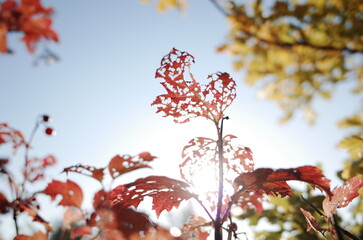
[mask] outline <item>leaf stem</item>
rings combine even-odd
[[[218,134],[218,140],[217,144],[218,148],[218,161],[219,167],[218,165],[219,173],[219,177],[218,198],[217,207],[216,220],[214,225],[215,229],[215,240],[221,240],[223,239],[222,232],[222,228],[223,222],[221,216],[222,207],[223,201],[223,195],[224,185],[223,187],[224,179],[224,171],[223,167],[224,163],[223,150],[223,126],[224,120],[228,120],[229,118],[227,117],[223,117],[225,118],[222,118],[220,127],[217,126]]]

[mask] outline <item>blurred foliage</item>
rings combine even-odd
[[[229,39],[227,43],[219,47],[219,51],[228,52],[235,56],[234,65],[236,69],[244,69],[248,72],[245,79],[246,83],[253,85],[258,83],[261,88],[260,96],[276,102],[284,112],[283,122],[291,118],[297,110],[302,110],[305,114],[305,119],[313,124],[316,114],[312,107],[312,100],[319,96],[326,99],[330,98],[337,83],[355,81],[355,86],[352,93],[357,94],[363,93],[363,27],[363,2],[358,0],[345,1],[341,0],[271,1],[255,0],[257,1],[225,1],[225,13],[230,23],[230,30]]]
[[[342,128],[348,128],[352,130],[352,134],[348,136],[341,141],[338,146],[341,148],[346,149],[349,154],[349,159],[344,162],[344,169],[340,172],[339,176],[345,180],[355,176],[363,177],[363,114],[358,114],[347,118],[339,123],[338,126]]]
[[[302,208],[310,211],[317,221],[320,227],[328,228],[325,220],[305,202],[304,202],[300,196],[302,196],[315,207],[321,211],[322,207],[322,202],[325,197],[321,195],[315,195],[309,186],[302,192],[295,190],[292,192],[292,196],[288,198],[284,198],[268,196],[269,204],[260,216],[251,210],[246,212],[238,217],[242,220],[247,220],[253,228],[256,240],[275,239],[302,240],[312,240],[333,239],[326,233],[326,238],[321,234],[311,229],[308,233],[307,230],[307,223],[299,208]],[[359,239],[363,239],[363,227],[357,218],[348,219],[351,221],[344,221],[338,217],[341,227],[353,234]],[[360,214],[362,215],[363,212],[362,205],[360,205]],[[272,225],[274,230],[270,230]],[[269,227],[265,228],[267,224]],[[358,209],[359,204],[356,208]]]
[[[254,211],[250,210],[239,216],[240,219],[247,219],[251,227],[252,226],[260,226],[253,229],[256,240],[271,239],[283,239],[287,237],[292,240],[303,240],[307,239],[314,240],[325,239],[314,231],[307,232],[307,224],[304,217],[299,209],[302,208],[309,209],[308,205],[302,201],[300,197],[302,193],[293,189],[292,196],[287,198],[274,197],[270,196],[268,198],[269,202],[269,206],[265,208],[265,209],[261,215],[257,215]],[[304,196],[315,206],[321,209],[321,204],[324,198],[323,196],[313,196],[310,189],[306,189]],[[266,225],[273,226],[274,230],[266,229]],[[313,216],[319,219],[319,216],[316,212]],[[264,230],[258,230],[262,228]]]
[[[167,10],[169,9],[167,8],[176,8],[181,11],[185,9],[186,5],[186,0],[158,0],[157,3],[157,9],[159,12],[163,12]],[[153,1],[151,0],[139,0],[142,2],[147,3]]]

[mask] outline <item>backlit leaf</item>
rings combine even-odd
[[[306,232],[307,231],[309,231],[311,229],[316,230],[314,231],[319,232],[323,234],[326,229],[324,229],[320,228],[315,218],[311,214],[311,213],[307,211],[302,208],[300,208],[300,210],[305,217],[307,223],[308,223]]]
[[[80,173],[80,174],[91,177],[101,182],[102,182],[104,174],[104,168],[95,168],[95,167],[78,164],[70,167],[65,168],[63,171],[64,172],[68,174],[70,172]]]
[[[279,195],[283,197],[286,196],[291,196],[290,187],[286,181],[296,180],[297,181],[302,181],[310,184],[313,188],[317,187],[321,190],[325,191],[329,195],[331,195],[330,188],[330,180],[326,178],[322,173],[321,170],[313,166],[304,166],[299,168],[281,169],[275,170],[267,168],[259,168],[252,172],[243,173],[234,180],[234,184],[238,191],[242,192],[247,190],[248,191],[255,191],[257,192],[262,191],[267,194]]]
[[[92,228],[86,225],[82,226],[79,226],[74,228],[70,230],[70,238],[73,239],[77,237],[79,237],[87,235],[92,235]]]
[[[49,195],[53,201],[55,199],[57,195],[61,195],[62,199],[59,203],[59,205],[66,206],[74,206],[80,208],[83,200],[83,193],[81,188],[76,183],[69,180],[65,182],[58,181],[54,179],[51,183],[50,182],[44,191],[43,189],[43,193]]]
[[[162,85],[167,93],[156,97],[152,104],[157,107],[157,113],[162,112],[164,117],[172,116],[175,122],[180,123],[184,123],[195,117],[201,116],[211,120],[217,124],[224,116],[224,111],[233,101],[236,96],[235,90],[236,85],[228,73],[222,73],[220,72],[207,76],[210,81],[207,85],[202,85],[196,81],[190,71],[190,66],[194,61],[194,57],[186,52],[182,52],[174,48],[171,52],[164,57],[161,62],[161,67],[157,69],[155,77],[163,79]]]
[[[111,159],[111,160],[108,166],[109,171],[112,178],[114,179],[124,174],[138,169],[145,168],[150,168],[152,167],[148,165],[150,161],[151,161],[156,158],[149,153],[147,152],[143,152],[138,155],[134,156],[129,156],[127,155],[123,156],[117,155]]]
[[[350,179],[349,179],[345,182],[343,186],[333,189],[332,194],[333,194],[330,198],[326,197],[323,202],[323,208],[325,213],[329,216],[330,216],[335,213],[337,208],[341,208],[345,207],[354,199],[359,196],[359,192],[358,192],[363,186],[363,177],[354,177]]]
[[[137,208],[141,201],[143,201],[145,197],[151,197],[153,200],[152,205],[153,203],[152,209],[155,210],[157,216],[159,216],[161,212],[165,210],[169,212],[174,207],[178,208],[178,207],[183,200],[188,200],[194,196],[186,189],[190,186],[187,183],[177,180],[166,177],[160,176],[149,176],[149,177],[138,179],[134,182],[116,187],[116,188],[111,191],[109,199],[110,199],[113,205],[119,205],[124,208],[132,206]]]

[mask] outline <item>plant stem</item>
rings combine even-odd
[[[16,233],[17,236],[19,233],[19,228],[17,220],[18,203],[18,202],[17,200],[15,201],[16,205],[13,210],[13,217]]]
[[[219,167],[218,165],[219,173],[219,179],[218,196],[217,209],[215,225],[214,224],[215,232],[215,240],[222,240],[223,238],[222,231],[222,227],[223,223],[221,218],[221,214],[223,199],[223,192],[224,188],[223,184],[224,176],[224,171],[223,167],[224,163],[223,150],[223,123],[225,119],[229,119],[228,117],[224,117],[221,121],[221,125],[219,129],[217,125],[218,133],[218,139],[217,143],[218,149],[218,159]]]

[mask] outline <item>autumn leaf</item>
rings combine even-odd
[[[200,116],[211,120],[216,124],[223,118],[225,109],[232,103],[236,96],[236,85],[228,73],[222,73],[220,72],[207,76],[210,81],[207,85],[202,85],[195,80],[193,75],[189,72],[191,64],[194,62],[194,57],[186,52],[182,52],[174,48],[161,60],[161,67],[157,69],[155,77],[165,80],[161,84],[168,93],[157,96],[151,105],[157,106],[157,113],[162,112],[164,117],[172,116],[175,122],[180,123],[188,122],[192,118]]]
[[[57,160],[53,155],[48,155],[42,159],[38,158],[34,158],[28,159],[26,161],[25,168],[23,171],[23,175],[25,179],[31,183],[33,183],[44,178],[44,174],[45,168],[46,168],[55,164],[56,164]]]
[[[327,229],[320,228],[316,220],[312,215],[311,213],[307,211],[302,208],[300,208],[301,213],[303,214],[305,218],[307,223],[308,223],[306,232],[312,229],[317,232],[319,232],[323,234]]]
[[[212,165],[215,170],[218,170],[218,160],[217,141],[209,138],[198,137],[189,141],[189,143],[183,148],[182,155],[183,161],[179,166],[182,179],[191,184],[193,184],[193,178],[205,168]],[[225,174],[226,179],[232,181],[238,175],[245,172],[252,171],[254,168],[254,164],[252,152],[249,148],[238,145],[232,142],[236,137],[232,135],[228,135],[223,138],[223,156],[226,169]],[[216,178],[218,178],[217,173],[216,173]]]
[[[332,214],[336,213],[336,209],[345,207],[354,199],[359,196],[359,192],[358,192],[363,186],[363,177],[354,177],[350,179],[349,179],[345,182],[343,186],[333,189],[331,198],[327,197],[326,197],[323,202],[323,207],[324,211],[328,216],[329,218]]]
[[[182,227],[182,237],[186,239],[192,239],[205,240],[209,237],[210,233],[202,230],[207,227],[211,227],[212,223],[207,221],[207,220],[200,216],[193,215],[189,217],[188,218],[186,222]]]
[[[92,235],[92,228],[86,225],[82,226],[79,226],[74,228],[70,230],[70,238],[73,239],[77,237],[88,235]]]
[[[85,220],[85,217],[81,210],[78,208],[71,207],[67,207],[63,215],[63,228],[69,229],[70,228],[81,221]]]
[[[73,166],[72,166],[65,168],[64,167],[63,173],[64,171],[67,175],[70,172],[80,173],[80,174],[91,177],[101,182],[102,182],[104,175],[104,168],[95,168],[95,167],[78,164]]]
[[[30,236],[21,234],[15,236],[14,240],[47,240],[48,238],[46,234],[40,231],[37,231],[37,232]]]
[[[0,145],[3,144],[8,143],[12,143],[12,146],[14,150],[15,150],[21,146],[26,144],[25,138],[21,132],[9,126],[8,124],[4,123],[0,123]]]
[[[123,156],[117,155],[111,159],[111,160],[108,166],[109,171],[112,178],[114,179],[124,174],[138,169],[145,168],[150,168],[152,167],[148,165],[150,161],[151,161],[156,158],[149,153],[147,152],[143,152],[133,157],[127,155]]]
[[[36,43],[42,39],[50,40],[58,42],[58,35],[52,28],[52,18],[53,8],[44,8],[39,0],[23,0],[21,1],[9,0],[0,3],[0,52],[4,53],[8,52],[6,35],[10,32],[22,32],[24,35],[21,40],[25,42],[29,52],[34,52]]]
[[[62,199],[59,203],[59,205],[66,206],[74,206],[80,208],[83,200],[83,194],[82,190],[76,183],[69,180],[66,181],[68,182],[62,182],[55,180],[54,179],[51,183],[50,182],[44,191],[43,189],[43,193],[49,195],[53,201],[55,199],[57,195],[61,195]]]
[[[152,205],[153,203],[152,209],[155,210],[157,216],[159,216],[161,212],[165,210],[169,212],[174,207],[178,208],[178,207],[183,200],[187,200],[195,196],[186,189],[190,186],[187,183],[177,180],[166,177],[160,176],[148,176],[150,177],[142,178],[138,179],[134,182],[116,187],[116,188],[111,191],[109,199],[113,206],[118,205],[124,208],[133,206],[133,207],[137,208],[141,201],[143,201],[145,197],[151,197],[153,200]]]
[[[10,203],[4,194],[0,192],[0,213],[3,214],[9,212],[11,208],[11,204]]]
[[[87,225],[91,227],[96,227],[101,230],[102,235],[109,233],[111,238],[112,236],[121,234],[123,236],[128,237],[134,234],[139,234],[141,231],[145,233],[156,226],[156,224],[152,222],[146,214],[138,212],[130,208],[124,208],[118,205],[111,208],[103,206],[99,208],[93,213],[88,221]],[[104,238],[108,239],[107,237]]]
[[[234,184],[237,189],[237,193],[245,191],[255,191],[257,192],[262,191],[267,194],[279,195],[283,197],[291,195],[290,188],[286,181],[290,181],[293,180],[305,182],[309,184],[314,188],[317,187],[321,190],[325,191],[329,195],[331,195],[330,186],[330,180],[326,178],[318,168],[313,166],[303,166],[298,168],[282,169],[275,170],[268,168],[259,168],[252,172],[243,173],[234,180]]]
[[[20,200],[19,203],[18,207],[19,205],[20,212],[26,212],[31,218],[33,222],[37,222],[43,225],[46,231],[49,232],[53,232],[54,230],[49,223],[45,220],[38,214],[39,206],[35,201],[35,198],[27,198],[29,199]]]

